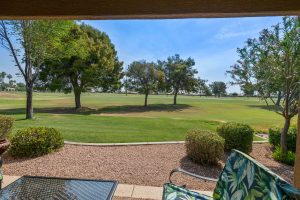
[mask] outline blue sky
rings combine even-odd
[[[155,61],[158,59],[166,59],[167,57],[178,53],[184,58],[191,57],[195,59],[200,78],[209,80],[209,82],[216,81],[222,81],[229,82],[230,78],[225,76],[225,72],[238,58],[236,52],[237,47],[242,47],[247,38],[251,38],[256,37],[261,30],[280,22],[281,17],[256,17],[254,18],[229,18],[207,19],[183,19],[161,20],[122,20],[84,21],[87,23],[107,33],[115,45],[118,52],[119,59],[124,61],[124,68],[133,61],[144,59],[148,61]],[[0,48],[0,71],[5,71],[14,74],[18,72],[11,58],[6,50]],[[239,91],[238,87],[230,87],[228,92]]]

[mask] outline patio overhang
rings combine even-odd
[[[3,19],[34,18],[38,19],[45,18],[74,19],[136,19],[147,18],[151,19],[160,18],[187,18],[210,17],[230,17],[253,16],[288,15],[300,15],[300,0],[212,0],[128,0],[42,0],[32,0],[28,1],[20,0],[3,0],[1,3],[0,17]]]
[[[46,19],[50,18],[55,19],[145,19],[168,18],[188,18],[211,17],[233,17],[256,16],[300,15],[300,0],[31,0],[27,1],[23,0],[1,0],[0,19]],[[300,137],[298,137],[297,154],[296,158],[294,180],[296,187],[300,188]],[[300,127],[300,121],[298,118],[298,127]]]

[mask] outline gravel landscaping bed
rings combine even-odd
[[[169,144],[165,145],[152,145],[130,146],[113,146],[109,147],[87,146],[67,145],[60,151],[40,157],[27,159],[14,159],[5,154],[3,169],[5,175],[15,175],[19,176],[26,175],[51,176],[81,178],[111,179],[116,180],[120,183],[153,186],[162,186],[168,179],[169,172],[174,168],[181,167],[191,172],[206,176],[217,178],[223,167],[226,157],[225,155],[219,166],[214,167],[206,166],[200,166],[193,163],[185,156],[185,149],[184,144]],[[293,177],[293,168],[277,162],[272,159],[269,144],[254,144],[251,155],[257,160],[265,165],[291,183]],[[215,184],[197,180],[181,175],[174,175],[174,182],[181,184],[186,184],[191,188],[199,190],[213,190]]]

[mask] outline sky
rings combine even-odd
[[[176,19],[154,20],[91,20],[83,22],[93,26],[107,33],[118,52],[119,59],[124,62],[124,70],[133,61],[140,60],[155,61],[164,59],[175,54],[179,54],[183,58],[192,57],[196,63],[195,67],[199,72],[198,76],[211,82],[216,81],[223,81],[227,83],[230,81],[230,77],[225,75],[226,71],[233,65],[238,58],[236,51],[237,47],[243,47],[247,39],[257,37],[259,33],[262,29],[271,27],[281,21],[281,17],[254,17],[250,18],[225,18],[203,19]],[[6,49],[0,48],[0,71],[4,71],[15,75],[18,71]],[[230,86],[227,92],[240,92],[239,87],[235,86]]]

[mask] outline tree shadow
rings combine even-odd
[[[77,109],[70,107],[56,107],[40,108],[36,108],[34,109],[34,113],[38,113],[59,114],[78,114],[82,115],[101,114],[121,114],[138,113],[154,111],[159,112],[170,112],[181,111],[188,108],[192,107],[192,106],[185,104],[172,105],[168,104],[152,104],[146,107],[134,105],[111,106],[104,107],[99,109],[95,109],[86,107],[80,108],[82,109]],[[0,114],[5,115],[27,114],[25,108],[17,108],[15,109],[0,109]]]
[[[107,114],[120,114],[135,113],[139,113],[152,111],[161,112],[170,112],[181,111],[188,108],[192,107],[192,106],[185,104],[179,104],[175,105],[171,104],[151,104],[146,107],[144,106],[130,105],[114,106],[110,106],[102,108],[97,110],[98,114],[102,114],[100,113]]]
[[[0,109],[0,114],[5,115],[13,115],[22,114],[26,114],[26,112],[25,108],[16,108],[14,109]]]
[[[257,108],[266,110],[271,111],[279,111],[278,107],[274,105],[268,105],[270,106],[266,105],[247,105],[248,107],[253,108]]]

